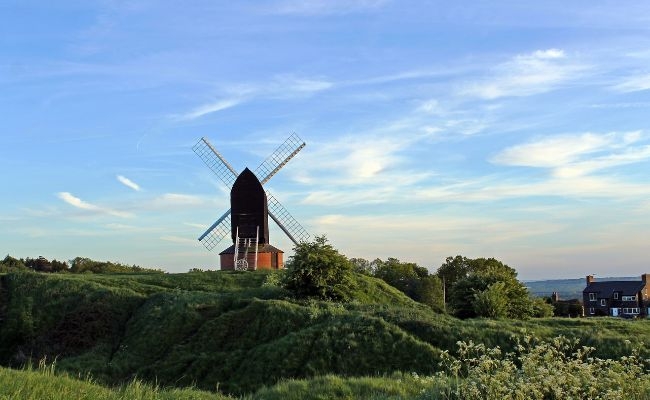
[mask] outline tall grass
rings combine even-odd
[[[43,400],[169,400],[177,399],[182,400],[226,400],[231,398],[217,393],[213,393],[191,389],[164,389],[146,384],[134,379],[127,384],[114,388],[109,388],[99,385],[88,378],[84,379],[73,378],[64,374],[55,374],[54,365],[46,365],[41,363],[38,369],[14,370],[0,367],[0,399]]]

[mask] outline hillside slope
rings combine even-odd
[[[4,309],[4,320],[0,321],[0,364],[18,367],[28,362],[57,358],[58,369],[83,376],[88,373],[104,383],[117,384],[131,381],[134,377],[165,386],[194,386],[209,390],[219,389],[229,393],[249,393],[283,379],[335,374],[345,376],[370,376],[400,371],[427,374],[437,370],[442,350],[456,351],[456,341],[465,340],[513,349],[513,336],[533,335],[541,339],[562,335],[581,338],[584,344],[595,345],[601,357],[619,357],[630,349],[625,339],[637,344],[647,336],[650,321],[586,320],[551,319],[527,321],[459,320],[434,313],[377,279],[358,275],[351,296],[354,300],[347,304],[291,300],[285,290],[268,284],[270,273],[211,272],[180,274],[69,275],[16,273],[1,277],[0,310]]]

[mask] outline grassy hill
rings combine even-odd
[[[17,367],[46,358],[57,361],[57,369],[75,376],[91,375],[97,382],[112,385],[127,384],[135,378],[165,387],[193,386],[199,389],[235,394],[252,393],[286,379],[302,379],[333,374],[342,377],[384,376],[399,373],[431,374],[437,371],[444,351],[456,352],[459,339],[513,350],[513,337],[534,336],[541,339],[562,335],[579,338],[583,344],[595,345],[598,356],[615,358],[629,353],[630,346],[641,343],[650,328],[650,321],[623,321],[608,319],[549,319],[525,321],[459,320],[434,313],[378,279],[356,274],[356,288],[349,294],[354,300],[345,304],[314,301],[293,301],[284,290],[272,284],[273,272],[199,272],[182,274],[59,274],[11,273],[0,277],[0,365]]]

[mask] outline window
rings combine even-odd
[[[591,307],[589,309],[589,314],[594,314],[594,309],[595,308]]]
[[[596,293],[589,293],[589,301],[596,301]]]
[[[625,301],[636,301],[636,296],[622,296],[622,300]]]
[[[606,301],[605,299],[601,299],[600,305],[602,306],[606,306]]]
[[[639,308],[623,308],[622,310],[623,314],[639,314]]]
[[[613,294],[613,298],[616,300],[620,299],[619,298],[619,294],[618,292],[614,292]]]

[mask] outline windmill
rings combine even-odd
[[[206,138],[201,138],[192,149],[199,157],[227,187],[231,189],[231,208],[215,221],[198,239],[209,250],[211,250],[229,234],[234,244],[220,253],[221,269],[237,269],[241,270],[283,268],[283,252],[269,244],[268,225],[268,215],[295,244],[309,239],[309,234],[272,194],[262,187],[306,145],[294,132],[267,158],[257,167],[254,173],[246,168],[239,174],[209,142]]]

